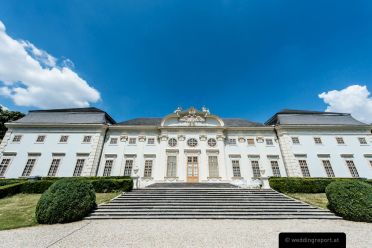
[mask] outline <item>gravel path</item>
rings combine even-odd
[[[86,220],[69,224],[47,225],[3,231],[0,232],[0,247],[153,247],[260,247],[278,247],[278,232],[345,232],[347,236],[347,247],[372,247],[372,239],[371,234],[372,224],[351,222],[342,220],[100,220],[90,221]]]

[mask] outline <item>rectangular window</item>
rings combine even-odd
[[[314,140],[315,144],[322,144],[322,141],[320,137],[314,137]]]
[[[27,177],[28,175],[29,177],[31,173],[34,166],[36,162],[36,158],[29,158],[26,163],[26,165],[22,174],[22,176]]]
[[[155,144],[155,138],[148,138],[148,144],[150,145]]]
[[[256,160],[251,160],[252,171],[253,173],[253,178],[260,178],[261,175],[260,172],[259,162]]]
[[[81,176],[81,172],[82,173],[85,162],[85,159],[77,159],[75,169],[73,175],[74,176]]]
[[[209,177],[212,178],[217,178],[219,177],[218,164],[218,157],[216,156],[208,156],[209,173]]]
[[[345,160],[350,172],[352,176],[353,177],[358,178],[359,176],[358,172],[353,161],[354,160]]]
[[[305,160],[298,160],[301,170],[303,177],[310,177],[310,173],[308,168],[307,161]]]
[[[167,161],[167,177],[176,177],[177,163],[177,157],[175,156],[168,156]]]
[[[281,177],[280,169],[279,168],[278,161],[274,160],[272,160],[270,161],[273,173],[273,176],[276,177]]]
[[[118,138],[111,138],[110,140],[110,144],[117,144],[118,140]]]
[[[248,138],[247,141],[248,145],[255,145],[255,143],[254,139],[250,138]]]
[[[236,139],[232,138],[229,138],[228,143],[231,145],[236,145]]]
[[[266,139],[265,142],[266,140],[266,145],[273,145],[273,140],[271,139]]]
[[[91,141],[92,136],[84,136],[83,139],[83,143],[90,143]]]
[[[234,177],[241,177],[240,167],[239,163],[239,160],[232,160],[233,178]]]
[[[367,144],[366,138],[362,137],[359,137],[358,139],[360,144]]]
[[[6,171],[10,164],[11,160],[11,158],[4,157],[1,162],[0,165],[0,177],[3,177],[4,176]]]
[[[11,141],[16,143],[21,141],[22,135],[16,135],[12,138],[14,139]]]
[[[328,177],[335,177],[333,170],[333,169],[329,160],[322,160],[322,164],[323,164],[325,170]]]
[[[295,144],[300,144],[299,138],[297,137],[292,137],[291,140],[292,138],[292,143]]]
[[[345,140],[341,137],[336,137],[336,140],[337,144],[345,144],[344,141]]]
[[[37,143],[43,143],[45,140],[46,136],[44,135],[39,135],[36,140]]]
[[[150,178],[152,176],[152,172],[153,160],[145,160],[144,176],[146,178]]]
[[[107,159],[105,162],[104,173],[103,171],[103,176],[110,176],[111,174],[111,172],[113,164],[113,159]]]
[[[55,158],[54,160],[53,158],[48,174],[49,177],[54,177],[56,175],[61,159],[59,158]]]
[[[136,144],[136,138],[129,138],[129,144]]]
[[[124,176],[131,176],[132,172],[133,164],[134,161],[131,159],[127,159],[125,163],[124,174]]]
[[[68,139],[69,136],[65,135],[63,135],[60,137],[60,141],[58,142],[63,143],[67,143]]]

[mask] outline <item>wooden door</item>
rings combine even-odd
[[[198,157],[196,156],[188,156],[187,159],[187,182],[198,182],[199,180],[199,172],[198,161]]]

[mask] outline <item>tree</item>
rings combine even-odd
[[[4,110],[2,106],[0,106],[0,140],[3,138],[7,130],[7,129],[4,124],[7,122],[9,122],[17,120],[25,116],[26,115],[20,112],[16,111],[14,111]]]

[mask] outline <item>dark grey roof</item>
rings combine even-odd
[[[28,111],[30,112],[24,117],[14,122],[17,123],[22,123],[29,124],[33,123],[42,124],[114,124],[116,123],[114,119],[110,117],[107,113],[99,109],[92,107],[87,108],[83,108],[61,109],[37,110]]]
[[[224,121],[225,125],[225,126],[230,127],[255,127],[264,126],[262,123],[254,122],[244,119],[238,118],[223,118],[222,120]]]
[[[163,118],[134,118],[136,119],[132,119],[125,121],[117,123],[119,125],[124,125],[137,126],[135,125],[144,126],[160,126],[162,119]],[[225,118],[221,120],[223,120],[225,124],[225,126],[232,127],[248,127],[263,126],[263,124],[249,121],[244,119],[234,118]]]
[[[350,114],[346,113],[325,112],[315,111],[293,110],[282,110],[269,119],[265,124],[268,125],[367,125],[364,123],[360,122],[353,118]]]
[[[160,126],[162,118],[134,118],[136,119],[132,119],[125,121],[117,123],[119,125],[128,125],[133,126],[131,125],[148,126]]]

